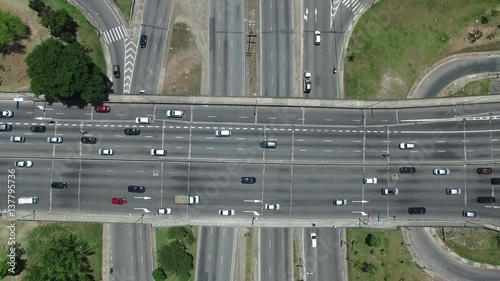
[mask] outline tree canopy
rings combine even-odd
[[[28,37],[30,33],[29,27],[23,23],[19,17],[0,10],[0,52],[4,55],[14,51],[24,51],[24,47],[19,43],[20,40]]]
[[[60,101],[66,104],[82,102],[96,104],[102,102],[105,98],[105,77],[99,69],[92,61],[83,47],[78,43],[68,45],[64,45],[55,39],[50,38],[35,47],[31,53],[27,56],[26,61],[28,68],[28,74],[31,80],[31,90],[38,96],[43,94],[48,102]]]
[[[29,281],[45,281],[49,280],[56,281],[65,281],[69,280],[80,281],[93,281],[92,270],[88,260],[88,256],[95,254],[86,242],[78,240],[76,236],[69,234],[65,234],[52,237],[45,243],[38,243],[37,254],[33,256],[32,262],[27,266],[24,280]]]
[[[193,270],[193,256],[188,253],[185,245],[183,241],[176,240],[164,246],[159,250],[158,255],[158,263],[161,268],[165,270],[167,274],[175,274],[179,276],[184,277],[189,276],[191,268]]]

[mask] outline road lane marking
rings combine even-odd
[[[353,150],[354,153],[361,153],[361,151],[359,150]]]
[[[332,142],[334,140],[324,140],[324,142]]]
[[[237,140],[245,140],[245,138],[237,138]]]
[[[306,140],[303,139],[297,139],[298,142],[302,142]]]
[[[325,152],[333,152],[333,150],[322,150]]]
[[[443,151],[442,150],[438,151],[438,153],[445,153],[447,151]]]
[[[174,138],[179,139],[183,139],[183,137],[177,136]]]
[[[246,119],[249,117],[245,116],[240,116],[237,118],[242,119]]]
[[[206,150],[213,150],[215,149],[211,147],[207,147]]]
[[[217,118],[217,116],[211,115],[207,117],[211,118]]]
[[[153,138],[153,136],[144,136],[147,138]]]
[[[114,170],[105,170],[108,172],[114,172]]]
[[[361,143],[361,140],[353,140],[353,142],[357,143]]]
[[[118,138],[123,137],[123,135],[116,135],[114,136]]]
[[[325,119],[325,121],[332,122],[334,120],[330,119]]]
[[[175,149],[182,149],[184,147],[175,147]]]
[[[216,137],[206,137],[206,139],[214,139]]]

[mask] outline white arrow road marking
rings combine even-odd
[[[150,211],[146,208],[133,208],[137,210],[142,210],[146,213],[152,212]]]
[[[141,199],[148,200],[153,198],[145,196],[143,197],[133,197],[137,199]]]

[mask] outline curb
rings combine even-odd
[[[422,260],[418,255],[413,246],[411,239],[409,235],[409,230],[405,228],[401,228],[402,233],[404,242],[412,257],[412,260],[417,263],[418,266],[428,275],[433,278],[433,279],[438,277],[437,276],[430,268],[426,267]]]
[[[437,233],[435,228],[430,228],[426,227],[425,230],[430,232],[430,233],[436,242],[440,247],[442,249],[450,256],[455,260],[460,263],[467,266],[472,267],[484,269],[499,270],[500,270],[500,266],[495,266],[488,264],[480,263],[468,260],[468,259],[462,257],[457,254],[452,250],[445,245],[447,244],[445,244]]]

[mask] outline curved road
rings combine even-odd
[[[435,273],[449,281],[460,281],[464,280],[477,281],[496,281],[500,280],[500,274],[498,270],[492,270],[481,268],[476,268],[467,266],[458,262],[451,257],[442,249],[439,246],[430,233],[424,228],[417,228],[413,227],[408,231],[413,247],[422,262]]]

